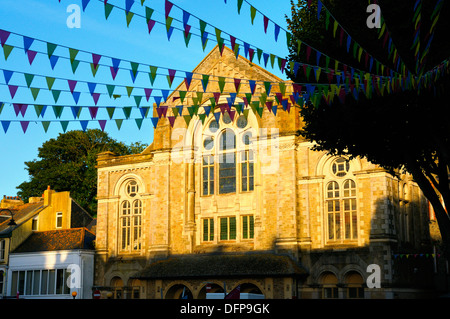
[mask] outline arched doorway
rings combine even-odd
[[[205,284],[205,286],[200,290],[197,298],[200,299],[206,299],[206,294],[209,293],[224,293],[224,291],[223,287],[215,283],[208,283],[210,284]],[[206,288],[209,287],[209,289]]]
[[[320,277],[320,283],[322,286],[322,298],[326,299],[331,298],[338,298],[338,290],[337,286],[338,282],[336,275],[330,272],[324,272]]]
[[[129,289],[128,294],[130,295],[126,298],[136,299],[140,299],[141,297],[141,284],[140,280],[136,279],[132,279],[134,280],[130,280],[129,285]]]
[[[261,294],[263,294],[263,293],[255,284],[251,283],[244,283],[240,284],[241,288],[240,292],[243,293]]]
[[[357,272],[355,271],[351,271],[346,274],[345,278],[345,282],[347,285],[347,298],[364,298],[364,281],[363,277]]]
[[[115,277],[111,279],[111,286],[114,300],[115,299],[122,299],[123,297],[123,280],[119,277]]]
[[[189,288],[182,284],[177,284],[170,287],[165,296],[165,299],[193,299],[193,297],[192,293]]]

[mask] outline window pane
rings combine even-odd
[[[250,216],[249,226],[250,228],[249,230],[250,234],[250,238],[254,238],[254,217],[252,216]]]
[[[32,294],[35,295],[39,295],[40,276],[40,272],[39,270],[35,270],[34,273],[33,281],[33,285]]]
[[[32,285],[33,275],[33,271],[27,271],[26,274],[26,288],[25,294],[27,295],[31,295],[32,293]]]
[[[210,236],[210,241],[213,241],[214,239],[214,219],[211,218],[209,221],[210,221],[210,230],[209,228]]]
[[[235,153],[230,153],[225,157],[232,157],[232,163],[225,163],[222,160],[219,165],[219,194],[231,193],[236,191],[236,172],[235,157]],[[222,154],[221,159],[225,158]]]
[[[208,195],[208,181],[204,181],[203,184],[203,195]]]
[[[334,239],[334,215],[331,213],[329,213],[328,216],[328,227],[329,239],[332,240]]]
[[[243,239],[248,239],[248,216],[243,216],[242,221],[242,225],[243,231],[242,233]]]
[[[19,271],[18,286],[18,291],[19,291],[21,295],[23,295],[25,291],[24,292],[25,284],[25,271]]]
[[[220,138],[220,146],[219,144],[220,150],[230,150],[235,148],[236,144],[236,138],[234,133],[232,130],[226,129],[222,134]]]
[[[345,211],[349,211],[350,209],[350,201],[349,199],[345,199],[344,202],[344,209]]]
[[[336,239],[340,239],[341,237],[341,220],[340,213],[335,213],[335,233]]]
[[[63,284],[64,289],[63,290],[63,294],[68,294],[70,293],[70,289],[67,283],[67,281],[71,273],[69,270],[65,270],[65,272]]]
[[[57,269],[56,272],[56,294],[61,294],[63,293],[64,275],[64,270],[62,269]]]
[[[236,218],[234,217],[230,217],[230,239],[232,240],[236,239]]]
[[[55,277],[56,273],[54,269],[50,270],[49,271],[48,290],[48,294],[54,294],[55,292]]]
[[[48,278],[48,270],[44,270],[42,271],[41,284],[41,294],[47,294]]]
[[[345,237],[346,239],[350,239],[351,237],[351,227],[350,212],[345,212]]]
[[[11,289],[11,295],[16,295],[16,294],[18,290],[18,273],[17,271],[13,271],[12,274],[12,279],[11,277],[12,282]]]
[[[220,239],[223,240],[227,240],[228,238],[228,225],[227,218],[221,218],[220,221]]]
[[[357,233],[358,235],[357,220],[357,216],[356,212],[353,212],[352,215],[352,221],[353,237],[354,239],[358,238],[358,237]]]
[[[209,220],[205,219],[203,221],[203,241],[208,241],[208,221]]]

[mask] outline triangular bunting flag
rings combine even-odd
[[[98,120],[98,122],[102,131],[104,131],[106,124],[107,121],[105,120]]]

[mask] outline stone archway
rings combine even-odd
[[[110,285],[112,289],[113,297],[115,299],[123,299],[124,297],[124,289],[123,280],[119,277],[116,276],[111,279],[111,283]]]
[[[222,286],[218,284],[214,283],[209,283],[209,287],[211,288],[207,292],[207,288],[208,284],[204,284],[206,285],[202,287],[198,294],[197,299],[206,299],[206,295],[208,292],[210,293],[224,293],[224,290]]]
[[[243,293],[261,294],[263,294],[259,287],[252,283],[247,282],[239,284],[241,287],[240,292]]]
[[[165,299],[193,299],[193,295],[190,289],[186,286],[182,284],[175,284],[168,289],[165,295]]]

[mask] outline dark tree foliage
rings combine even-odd
[[[443,240],[444,248],[448,255],[450,248],[450,220],[445,208],[450,206],[449,170],[450,166],[450,79],[447,71],[443,76],[419,92],[415,90],[403,90],[390,94],[368,98],[361,94],[357,100],[349,93],[342,102],[336,97],[329,106],[323,99],[317,106],[307,102],[300,112],[305,124],[300,133],[309,140],[316,142],[316,150],[328,151],[332,154],[364,157],[386,169],[394,175],[404,170],[410,173],[434,208]],[[346,50],[346,37],[340,45],[339,36],[334,37],[331,25],[327,31],[324,13],[317,20],[317,0],[313,0],[311,6],[307,7],[307,1],[300,0],[297,4],[292,1],[292,17],[286,18],[293,38],[289,59],[294,61],[306,63],[305,49],[297,55],[297,40],[298,38],[324,53],[350,66],[369,72],[362,61],[358,61]],[[329,0],[323,2],[339,22],[352,36],[363,47],[382,63],[393,69],[395,68],[375,29],[367,28],[366,21],[370,14],[366,12],[368,1]],[[415,75],[416,65],[412,48],[414,34],[414,27],[412,22],[414,1],[386,1],[378,1],[394,43],[407,68]],[[423,67],[425,72],[431,69],[450,56],[450,42],[447,35],[450,30],[450,4],[444,2],[431,46]],[[426,46],[426,34],[430,27],[430,16],[437,1],[423,1],[421,33],[421,46]],[[295,83],[310,82],[301,71],[295,77],[292,71],[289,75]],[[322,75],[319,82],[328,83],[326,75]],[[308,62],[315,65],[315,55]]]
[[[53,138],[45,142],[38,150],[38,158],[25,163],[30,179],[22,183],[17,187],[19,196],[26,201],[30,197],[40,197],[45,189],[49,186],[56,191],[70,191],[71,197],[77,201],[83,208],[93,215],[96,215],[97,202],[96,198],[97,192],[97,175],[96,162],[97,154],[107,151],[111,151],[119,155],[126,155],[138,153],[144,150],[146,145],[139,143],[133,143],[130,145],[126,145],[111,138],[103,131],[96,129],[89,129],[85,131],[70,131],[60,135],[55,139]]]

